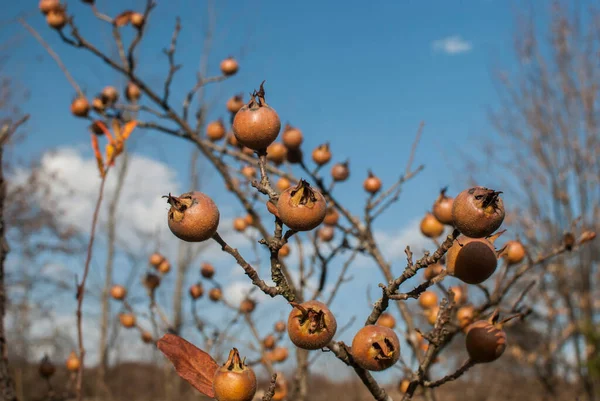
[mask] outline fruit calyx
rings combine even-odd
[[[242,372],[247,370],[245,363],[245,358],[242,360],[237,349],[238,348],[233,348],[230,352],[227,360],[221,369],[234,372]]]
[[[491,214],[495,212],[498,208],[498,200],[499,195],[503,193],[502,191],[495,191],[491,189],[485,188],[481,188],[480,191],[481,193],[474,195],[475,200],[479,201],[479,207],[484,210],[487,214]],[[477,189],[473,188],[468,192],[473,195]]]
[[[312,208],[317,201],[318,200],[315,194],[310,185],[307,181],[301,179],[294,189],[290,193],[291,196],[290,201],[291,204],[296,207],[301,205],[310,208]]]
[[[171,205],[171,209],[169,211],[169,218],[177,222],[182,221],[184,217],[184,213],[187,209],[191,207],[194,202],[192,198],[191,193],[182,194],[180,197],[172,196],[170,192],[169,195],[163,196],[163,198],[167,198],[167,202]]]
[[[321,310],[316,310],[309,307],[308,309],[297,303],[291,302],[290,304],[294,307],[301,311],[302,315],[298,317],[301,326],[304,326],[308,324],[308,333],[311,334],[319,333],[323,331],[328,329],[326,324],[325,317],[325,313]]]
[[[268,106],[267,102],[266,102],[265,98],[266,92],[265,94],[264,86],[265,80],[263,80],[258,91],[254,90],[250,95],[250,100],[248,104],[248,107],[253,110],[255,110],[261,107]]]
[[[395,350],[393,343],[386,337],[381,341],[373,342],[372,347],[378,352],[373,359],[380,360],[388,360],[393,359]]]

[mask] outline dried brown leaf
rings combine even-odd
[[[213,379],[219,366],[213,358],[208,354],[182,338],[172,334],[165,334],[157,343],[157,347],[173,364],[178,375],[184,379],[200,392],[210,397],[214,398],[215,394],[213,388]]]

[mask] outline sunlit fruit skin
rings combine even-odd
[[[280,177],[276,183],[276,186],[279,191],[282,192],[291,187],[291,183],[287,178],[283,177],[281,177],[281,179]]]
[[[507,345],[507,339],[504,331],[488,321],[482,320],[474,323],[467,328],[466,343],[467,351],[471,360],[476,363],[486,363],[491,362],[499,358],[505,350]]]
[[[240,95],[236,95],[232,97],[227,101],[226,106],[227,110],[232,113],[237,113],[244,105],[243,97]]]
[[[219,223],[220,216],[218,208],[212,199],[206,195],[200,192],[189,192],[177,197],[168,196],[168,201],[171,207],[168,213],[168,225],[173,234],[182,240],[189,242],[201,242],[209,239],[216,233]]]
[[[283,362],[287,359],[289,355],[289,350],[285,347],[280,346],[275,348],[269,353],[269,359],[275,362],[279,363]]]
[[[92,107],[95,111],[100,112],[104,111],[106,106],[104,102],[101,98],[97,97],[94,97],[92,101]],[[97,133],[95,130],[95,134],[101,135],[104,133],[100,128]]]
[[[195,300],[200,298],[202,297],[204,293],[204,289],[202,285],[203,284],[197,283],[195,284],[194,284],[190,287],[189,292],[190,296]]]
[[[80,366],[80,361],[77,355],[74,351],[72,351],[67,359],[66,364],[67,370],[71,372],[77,372]]]
[[[396,324],[396,321],[394,317],[390,314],[386,312],[385,312],[380,315],[380,316],[376,324],[385,327],[392,329],[394,329]]]
[[[325,242],[329,242],[334,239],[335,231],[333,227],[333,226],[324,225],[324,226],[320,228],[318,232],[319,238],[321,241]]]
[[[89,114],[90,107],[89,103],[86,98],[82,97],[78,97],[72,102],[71,106],[71,110],[72,114],[78,117],[85,117]]]
[[[396,334],[393,330],[386,327],[373,325],[368,325],[360,329],[355,336],[352,343],[351,352],[354,360],[358,365],[364,369],[372,371],[381,371],[389,368],[395,364],[399,359],[400,355],[400,345],[399,340]]]
[[[251,313],[255,310],[256,306],[256,302],[251,299],[243,299],[240,305],[240,311],[243,313]]]
[[[339,214],[336,209],[332,207],[328,207],[326,210],[326,214],[323,223],[326,225],[330,225],[335,226],[339,220]]]
[[[334,181],[336,182],[340,182],[344,181],[348,179],[350,173],[349,169],[349,165],[348,161],[343,163],[337,163],[333,165],[331,171],[331,175]]]
[[[56,10],[49,11],[46,16],[46,21],[49,26],[57,30],[61,30],[66,25],[67,21],[67,17],[65,11],[62,9],[54,9]]]
[[[51,11],[53,11],[61,8],[60,1],[61,0],[40,0],[39,4],[39,8],[40,10],[43,14],[47,14]]]
[[[298,129],[291,126],[287,124],[282,135],[282,141],[284,145],[285,145],[287,149],[295,150],[299,149],[303,141],[303,136],[302,132]]]
[[[120,285],[113,285],[110,290],[110,294],[113,299],[118,300],[122,300],[126,297],[127,293],[127,292],[126,288]]]
[[[243,232],[247,228],[247,224],[244,218],[240,217],[237,218],[233,220],[233,228],[238,232]]]
[[[157,268],[165,259],[165,257],[161,254],[157,252],[154,252],[149,258],[149,264],[154,267]]]
[[[468,305],[461,307],[457,310],[456,317],[458,321],[461,328],[464,328],[473,323],[474,318],[475,314],[475,310],[473,306],[469,305]]]
[[[278,142],[272,142],[267,148],[267,159],[278,165],[282,163],[286,160],[287,154],[287,148],[282,143]]]
[[[505,211],[503,202],[499,195],[502,193],[497,191],[483,187],[475,187],[462,191],[454,200],[452,210],[453,224],[463,235],[473,238],[482,238],[490,235],[500,227],[505,217]]]
[[[232,125],[235,136],[239,142],[251,149],[256,150],[266,149],[277,137],[281,128],[281,123],[277,112],[261,99],[261,104],[253,98],[250,102],[240,109],[236,114]]]
[[[320,166],[327,164],[331,160],[332,156],[328,142],[319,146],[313,150],[312,154],[312,158],[315,163]]]
[[[131,24],[137,29],[141,29],[143,26],[145,21],[144,16],[143,14],[136,12],[131,15]]]
[[[135,102],[139,100],[141,96],[141,91],[139,87],[135,84],[133,82],[129,82],[126,87],[125,94],[126,99],[130,101],[131,102]]]
[[[136,323],[136,319],[134,315],[126,313],[121,313],[119,316],[120,323],[126,328],[131,328],[135,327]]]
[[[452,246],[447,253],[447,257],[446,264],[448,273],[453,276],[468,284],[480,284],[489,278],[496,271],[498,257],[495,249],[492,243],[486,238],[471,238],[461,235],[454,242]]]
[[[102,90],[101,95],[101,97],[104,102],[104,103],[109,105],[113,104],[117,101],[119,97],[119,93],[117,89],[115,87],[111,86],[107,86]]]
[[[523,261],[526,255],[526,251],[525,248],[520,241],[513,241],[507,241],[506,247],[503,253],[503,256],[506,260],[509,265],[517,264]]]
[[[251,401],[256,393],[257,387],[257,382],[255,374],[251,367],[246,366],[240,358],[238,351],[234,348],[230,353],[229,359],[225,363],[215,374],[213,381],[213,389],[215,393],[215,399],[219,401]]]
[[[369,176],[365,180],[363,184],[363,187],[367,193],[374,194],[376,193],[381,189],[382,185],[382,181],[371,172],[369,172]]]
[[[147,331],[143,331],[141,334],[141,338],[144,343],[148,344],[153,342],[153,337],[151,333]]]
[[[337,330],[337,323],[335,317],[324,303],[315,300],[311,300],[295,306],[289,314],[287,328],[290,339],[297,347],[309,350],[315,350],[325,347],[333,338]]]
[[[222,120],[217,120],[209,123],[206,128],[206,135],[208,139],[212,141],[216,141],[220,140],[224,138],[226,134],[226,130]]]
[[[400,383],[398,388],[401,393],[406,393],[410,384],[410,381],[406,379],[403,379]]]
[[[277,321],[274,326],[274,330],[279,333],[281,333],[285,332],[286,328],[286,325],[284,321]]]
[[[263,345],[265,348],[270,350],[274,348],[276,344],[276,340],[274,336],[272,335],[267,335],[263,340]]]
[[[221,300],[222,298],[222,291],[220,288],[216,287],[210,290],[208,294],[210,300],[214,302],[217,302]]]
[[[439,306],[435,306],[429,309],[426,309],[425,312],[426,319],[429,324],[433,325],[436,323],[438,315],[440,310]]]
[[[234,58],[230,57],[228,57],[221,62],[220,65],[221,72],[226,76],[230,76],[236,74],[239,68],[239,64],[238,63]]]
[[[445,228],[443,224],[431,213],[427,213],[422,220],[420,224],[420,229],[423,235],[429,238],[436,238],[443,234]]]
[[[277,211],[282,222],[291,229],[298,231],[309,231],[313,229],[323,222],[326,214],[326,202],[322,194],[313,188],[305,181],[301,180],[295,187],[292,187],[281,193],[277,205]]]
[[[171,270],[171,266],[170,262],[166,259],[165,259],[157,266],[157,269],[161,274],[165,274],[169,272]]]
[[[431,265],[424,269],[423,276],[425,280],[430,280],[441,273],[444,269],[444,268],[445,267],[438,263],[435,263]]]
[[[436,218],[440,222],[447,225],[452,225],[453,223],[452,211],[454,199],[445,195],[446,192],[445,189],[441,191],[439,196],[434,203],[432,209],[432,213]]]
[[[283,257],[287,257],[290,253],[290,247],[288,244],[284,244],[281,248],[278,253],[278,256]]]
[[[430,309],[436,306],[438,301],[438,298],[435,292],[431,291],[424,291],[419,297],[419,302],[420,306],[424,309]]]

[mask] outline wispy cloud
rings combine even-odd
[[[432,47],[434,51],[441,52],[451,55],[454,55],[468,52],[472,50],[472,43],[464,39],[459,35],[453,35],[445,38],[436,40],[432,42]]]

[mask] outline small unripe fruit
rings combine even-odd
[[[284,244],[279,251],[278,254],[281,257],[287,257],[290,253],[290,247],[288,244]]]
[[[220,216],[218,208],[212,199],[206,195],[200,192],[188,192],[178,197],[174,197],[169,194],[168,201],[171,207],[168,213],[168,224],[170,229],[174,235],[183,240],[189,242],[200,242],[210,239],[217,231]]]
[[[135,327],[136,323],[136,319],[134,315],[129,313],[122,313],[120,314],[119,315],[119,320],[122,326],[126,328],[131,328]]]
[[[382,187],[382,183],[380,179],[374,175],[371,171],[369,171],[367,179],[364,180],[363,186],[366,192],[373,194],[377,193],[381,188]]]
[[[503,253],[503,257],[505,258],[509,265],[517,264],[521,262],[525,258],[526,254],[525,248],[520,241],[508,241],[505,249]]]
[[[154,252],[149,258],[149,264],[154,267],[157,268],[165,259],[165,257],[161,254],[157,252]]]
[[[301,180],[298,185],[281,193],[277,205],[277,210],[280,218],[285,225],[294,230],[299,231],[309,231],[313,229],[323,222],[326,212],[326,202],[321,193],[312,188],[308,182]]]
[[[283,143],[287,149],[294,150],[299,149],[303,141],[303,136],[302,132],[298,129],[291,126],[287,124],[282,135],[282,139]]]
[[[483,187],[473,187],[462,192],[456,197],[453,203],[452,212],[454,226],[464,235],[473,238],[481,238],[489,236],[501,226],[505,216],[505,211],[502,199],[498,196],[502,193]]]
[[[436,219],[442,223],[448,225],[452,225],[453,223],[452,211],[453,203],[454,199],[450,197],[446,196],[446,189],[443,189],[434,203],[432,208],[432,212]]]
[[[71,113],[76,116],[79,117],[85,117],[89,114],[90,107],[89,103],[85,97],[78,97],[72,102],[71,107]]]
[[[153,337],[151,333],[147,331],[142,331],[141,335],[141,339],[144,343],[148,344],[154,342]]]
[[[440,221],[436,219],[434,215],[430,213],[427,213],[422,220],[420,224],[420,229],[423,235],[429,238],[436,238],[443,234],[444,230],[444,225]]]
[[[497,265],[497,254],[493,245],[488,239],[482,238],[471,238],[460,235],[454,242],[454,243],[447,253],[447,260],[446,264],[448,273],[453,276],[468,284],[480,284],[490,277],[496,269]]]
[[[291,184],[291,182],[287,179],[288,178],[283,177],[279,178],[276,184],[277,189],[281,192],[285,191],[286,189],[290,188]]]
[[[204,293],[204,289],[201,283],[198,283],[194,284],[190,287],[189,292],[190,296],[195,300],[201,298]]]
[[[279,321],[275,323],[274,330],[279,333],[282,333],[286,331],[286,325],[284,321]]]
[[[157,269],[161,274],[165,274],[169,272],[171,270],[171,266],[170,262],[166,259],[165,259],[158,265]]]
[[[260,90],[257,94],[258,100],[254,95],[249,102],[236,113],[232,125],[235,136],[240,143],[254,150],[259,150],[266,149],[270,144],[274,142],[278,135],[282,124],[276,111],[268,105],[264,99],[264,91],[262,83]]]
[[[442,265],[438,263],[433,263],[435,264],[430,265],[424,270],[423,275],[424,279],[426,280],[430,280],[441,273],[444,269]]]
[[[40,0],[39,4],[39,8],[42,13],[44,14],[48,14],[49,12],[54,11],[61,9],[61,7],[60,0]]]
[[[437,295],[435,292],[431,291],[424,291],[419,297],[419,302],[420,306],[424,309],[429,309],[433,308],[437,305],[438,299]]]
[[[77,372],[79,369],[80,365],[80,361],[75,351],[72,351],[66,361],[66,367],[68,371],[73,372]]]
[[[276,340],[274,336],[272,335],[267,335],[263,340],[263,345],[266,349],[270,349],[269,350],[274,348],[276,344]]]
[[[290,339],[297,347],[309,350],[313,350],[323,348],[331,341],[337,330],[337,323],[334,316],[325,304],[316,300],[312,300],[299,304],[293,304],[294,308],[289,315],[287,328]]]
[[[318,232],[319,239],[324,242],[329,242],[334,238],[335,232],[334,227],[332,226],[325,225],[319,229]]]
[[[228,359],[225,363],[215,374],[213,382],[213,388],[215,395],[216,401],[251,401],[254,397],[257,387],[257,380],[254,372],[250,367],[246,366],[240,357],[237,349],[233,348],[229,355]]]
[[[396,324],[395,318],[390,314],[385,312],[380,315],[380,316],[376,324],[385,327],[392,329],[394,329]]]
[[[373,325],[369,325],[360,329],[355,336],[352,342],[351,352],[354,360],[360,367],[372,371],[381,371],[387,369],[396,363],[400,356],[400,344],[397,335],[393,330],[386,327]]]
[[[141,91],[139,87],[135,84],[133,82],[129,82],[126,87],[125,94],[126,99],[131,102],[136,102],[140,99],[141,95]]]
[[[127,292],[126,288],[120,285],[113,285],[110,290],[110,294],[114,300],[123,300],[126,296]]]
[[[251,313],[255,310],[256,306],[256,302],[254,300],[250,299],[243,299],[240,305],[240,312],[245,313]]]
[[[336,182],[340,182],[344,181],[348,178],[350,173],[349,170],[349,162],[347,161],[342,163],[337,163],[332,167],[331,171],[331,175],[334,181]]]
[[[213,277],[215,273],[215,269],[214,266],[208,263],[203,263],[201,266],[200,272],[202,276],[203,277],[209,279]]]
[[[505,332],[497,325],[485,320],[475,322],[467,328],[466,345],[467,351],[471,360],[476,363],[486,363],[491,362],[499,358],[505,350],[507,345],[507,340]]]
[[[239,218],[235,218],[233,222],[233,227],[236,231],[241,232],[245,231],[245,230],[247,227],[247,223],[245,219],[241,217],[237,217]]]
[[[136,12],[135,12],[131,15],[130,19],[132,26],[133,26],[137,29],[141,29],[143,26],[145,21],[144,16],[143,14]]]
[[[115,87],[111,86],[107,86],[101,91],[101,96],[105,104],[110,105],[115,104],[119,97],[119,93],[118,91]]]
[[[210,290],[208,294],[210,300],[216,302],[220,301],[222,298],[222,291],[220,288],[216,287]]]
[[[278,165],[282,163],[286,160],[287,156],[287,149],[282,143],[278,142],[274,142],[267,147],[267,159]]]
[[[332,156],[328,142],[319,146],[313,150],[312,155],[313,160],[317,165],[321,166],[327,163],[331,160]]]
[[[239,64],[238,63],[234,58],[230,57],[228,57],[221,62],[220,65],[221,72],[226,76],[230,76],[236,74],[239,68]]]
[[[336,225],[339,220],[339,214],[335,208],[331,207],[327,208],[325,217],[323,223],[326,225],[332,225],[332,226]]]
[[[52,363],[47,355],[45,355],[41,361],[38,370],[39,373],[42,377],[47,379],[54,375],[54,374],[56,370],[55,366]]]
[[[57,30],[61,30],[66,25],[67,21],[67,16],[65,11],[61,8],[55,10],[49,11],[46,17],[46,21],[48,25],[52,28]]]
[[[208,124],[206,128],[206,134],[208,139],[212,141],[217,141],[222,139],[225,137],[226,131],[223,121],[219,119],[220,120],[213,121]]]
[[[244,105],[244,103],[242,95],[236,95],[232,97],[227,101],[226,106],[227,110],[232,113],[237,113]]]

